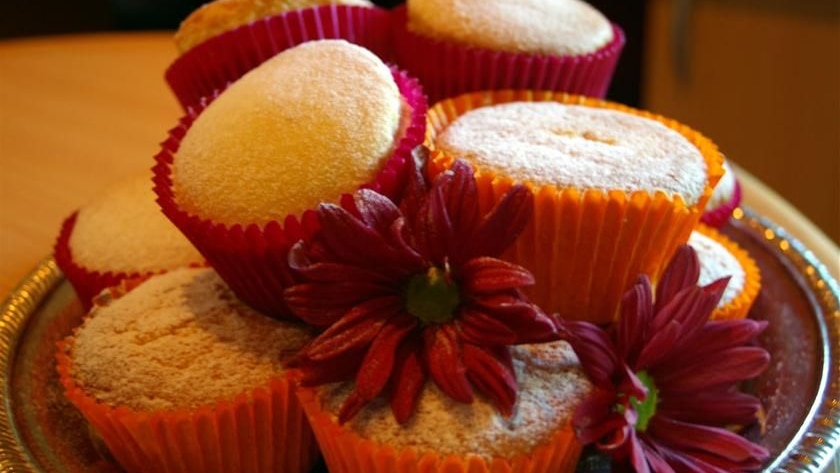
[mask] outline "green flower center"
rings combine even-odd
[[[638,416],[636,424],[636,430],[643,433],[647,428],[650,421],[656,413],[656,406],[658,402],[658,391],[651,376],[646,371],[640,371],[636,375],[643,385],[647,388],[648,392],[644,399],[640,400],[633,396],[630,397],[629,401],[636,411]]]
[[[419,274],[412,277],[408,284],[406,291],[406,307],[409,312],[426,324],[440,324],[448,322],[454,317],[456,309],[460,302],[458,287],[451,279],[446,271],[433,266],[429,268],[426,274]]]

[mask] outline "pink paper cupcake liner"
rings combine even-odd
[[[199,102],[201,98],[223,88],[277,53],[306,41],[322,39],[343,39],[367,48],[386,61],[391,59],[390,13],[382,8],[337,5],[333,4],[297,10],[259,20],[209,39],[184,53],[171,64],[165,74],[166,81],[184,109]]]
[[[473,91],[488,90],[522,89],[559,91],[601,98],[605,96],[625,42],[623,30],[613,23],[613,40],[602,48],[592,53],[581,55],[555,56],[506,52],[466,46],[432,39],[408,31],[405,6],[393,10],[394,52],[397,64],[420,80],[432,104],[440,100]]]
[[[700,221],[704,224],[714,228],[721,228],[729,221],[735,208],[740,204],[742,197],[742,192],[740,184],[736,177],[733,192],[731,198],[727,201],[722,203],[714,208],[707,208],[701,216]]]
[[[152,273],[102,272],[88,269],[78,264],[74,259],[69,245],[69,241],[76,223],[78,212],[75,212],[63,222],[60,232],[54,247],[54,256],[56,263],[68,281],[73,287],[85,311],[91,308],[93,298],[106,288],[114,286],[124,279],[135,278]]]
[[[195,119],[218,94],[212,94],[208,99],[199,101],[195,107],[190,107],[178,126],[171,130],[155,159],[157,163],[153,169],[154,189],[163,212],[196,247],[240,299],[262,313],[279,318],[293,317],[283,301],[283,289],[295,281],[295,276],[288,267],[287,254],[292,245],[301,239],[309,240],[319,226],[313,209],[298,215],[288,215],[284,219],[270,222],[262,227],[246,223],[228,226],[190,214],[180,208],[172,186],[171,166],[176,156],[181,140]],[[364,183],[359,187],[370,188],[391,198],[397,198],[406,182],[411,151],[423,141],[426,126],[425,117],[427,105],[419,82],[393,67],[392,74],[404,100],[411,110],[410,122],[394,150],[372,182]],[[342,196],[335,196],[335,202],[341,202]]]

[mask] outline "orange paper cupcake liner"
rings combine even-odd
[[[302,387],[296,392],[317,438],[329,472],[334,473],[548,473],[571,472],[575,470],[582,448],[570,426],[555,433],[549,441],[536,447],[530,452],[509,458],[496,457],[489,459],[476,455],[440,455],[434,452],[419,450],[415,448],[396,448],[363,438],[351,430],[338,424],[334,415],[323,411],[315,389]]]
[[[737,260],[744,272],[744,286],[736,297],[717,309],[712,313],[711,320],[734,320],[746,318],[761,289],[761,278],[760,271],[756,263],[745,250],[714,228],[703,224],[698,224],[694,230],[720,244]]]
[[[68,355],[72,341],[59,342],[56,358],[58,375],[66,396],[88,421],[106,445],[116,461],[128,472],[192,473],[203,472],[269,472],[305,473],[310,471],[318,457],[318,448],[311,430],[294,392],[298,372],[289,372],[286,377],[274,379],[265,386],[241,394],[233,399],[219,401],[215,404],[198,408],[151,412],[142,412],[123,407],[108,406],[97,401],[76,384],[72,376],[72,361]]]
[[[645,273],[655,282],[678,246],[686,242],[723,172],[723,159],[714,143],[689,127],[664,117],[611,102],[550,91],[507,90],[472,93],[439,102],[429,110],[425,144],[432,150],[428,171],[432,178],[451,166],[456,158],[434,148],[435,138],[453,121],[470,110],[484,106],[516,101],[551,101],[617,110],[657,121],[680,133],[700,150],[707,164],[707,180],[704,191],[696,204],[688,206],[683,200],[661,193],[612,191],[528,185],[534,194],[534,217],[504,258],[523,266],[533,273],[537,283],[527,291],[532,300],[546,310],[568,319],[607,323],[616,317],[622,295],[639,274]],[[482,209],[487,211],[514,183],[510,178],[489,173],[479,168],[475,172]]]

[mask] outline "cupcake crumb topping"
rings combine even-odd
[[[433,451],[441,455],[468,453],[487,458],[495,456],[509,458],[519,453],[526,452],[547,441],[560,429],[567,426],[578,403],[592,389],[574,353],[566,342],[559,342],[511,347],[519,388],[518,399],[511,417],[505,418],[489,400],[477,396],[471,404],[460,403],[445,395],[432,383],[428,383],[420,395],[416,414],[405,424],[399,424],[395,419],[385,399],[379,398],[373,401],[346,425],[364,438],[398,449],[411,447],[421,451]],[[351,383],[325,385],[320,391],[325,410],[336,413],[352,388]]]
[[[479,173],[486,171],[538,186],[574,187],[580,189],[662,192],[670,196],[680,196],[687,205],[694,205],[703,194],[707,181],[705,160],[698,148],[676,131],[657,121],[619,111],[551,102],[513,102],[498,105],[476,108],[457,118],[436,139],[435,146],[447,154],[470,161]]]
[[[283,372],[282,363],[306,342],[309,336],[303,328],[267,318],[246,307],[236,299],[212,269],[178,269],[152,278],[127,293],[95,308],[75,332],[70,355],[75,383],[97,400],[111,406],[124,406],[141,411],[165,409],[192,408],[212,403],[267,384],[269,380]]]
[[[690,237],[688,243],[697,253],[700,264],[700,274],[698,284],[706,285],[721,277],[732,276],[717,307],[722,307],[737,297],[744,288],[745,280],[745,274],[744,270],[736,258],[722,245],[711,238],[694,230]]]

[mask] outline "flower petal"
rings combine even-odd
[[[495,349],[486,349],[466,342],[463,346],[463,358],[467,371],[467,377],[475,387],[492,401],[502,415],[509,418],[512,414],[517,395],[517,384],[513,367],[512,357],[507,347],[502,347]]]
[[[428,327],[423,332],[426,362],[431,377],[439,388],[452,399],[464,403],[471,403],[473,399],[472,389],[466,375],[466,368],[463,362],[460,343],[456,329],[452,324],[446,324],[438,326]]]
[[[518,237],[530,220],[533,212],[533,202],[531,190],[522,185],[515,185],[501,198],[490,212],[483,217],[475,233],[473,245],[466,247],[464,253],[460,255],[463,262],[478,256],[499,257]]]
[[[421,204],[413,226],[415,242],[420,253],[435,266],[444,266],[448,251],[449,243],[453,237],[453,228],[447,210],[442,188],[435,185],[429,192],[427,199]],[[436,182],[452,177],[445,173],[438,176]]]
[[[401,342],[417,325],[416,319],[407,316],[403,317],[396,317],[381,330],[369,348],[356,375],[356,382],[355,389],[342,406],[339,412],[339,422],[343,423],[351,418],[368,402],[376,397],[386,385],[393,371],[396,351]]]
[[[516,334],[516,340],[511,344],[538,343],[558,340],[559,336],[555,323],[552,318],[541,311],[538,306],[527,301],[521,293],[517,291],[490,295],[483,295],[473,298],[469,306],[503,323]]]
[[[614,376],[622,372],[623,368],[612,342],[606,332],[596,325],[586,322],[561,320],[557,323],[561,338],[569,342],[578,357],[583,368],[589,378],[595,386],[605,389],[612,389]]]
[[[661,397],[661,401],[657,407],[657,415],[674,419],[681,422],[698,423],[715,426],[747,425],[755,421],[762,405],[758,399],[751,395],[732,390],[721,392],[710,392],[706,391],[681,393],[675,392],[667,392]]]
[[[316,282],[338,282],[350,280],[363,280],[391,286],[394,282],[392,277],[368,268],[334,262],[315,262],[311,261],[305,249],[303,242],[299,241],[290,250],[288,256],[288,265],[307,281]]]
[[[324,246],[331,255],[340,262],[366,267],[374,267],[381,271],[390,271],[398,274],[403,273],[399,270],[405,262],[404,256],[390,246],[382,235],[346,210],[337,205],[326,203],[321,203],[317,211],[322,230],[318,235]]]
[[[478,344],[505,345],[511,345],[516,343],[517,339],[517,335],[515,331],[507,325],[482,311],[469,307],[461,309],[458,323],[461,333],[461,337],[467,342]]]
[[[617,395],[613,390],[596,388],[577,405],[572,421],[578,438],[584,445],[597,442],[613,431],[620,430],[628,426],[625,417],[618,413],[614,412],[614,408],[618,403]]]
[[[676,392],[689,392],[695,390],[708,390],[730,386],[738,382],[758,376],[769,364],[770,358],[767,351],[759,347],[736,347],[712,354],[705,358],[679,368],[661,372],[657,371],[651,372],[661,389]]]
[[[367,226],[371,227],[379,233],[383,234],[387,232],[393,222],[397,219],[402,217],[402,214],[397,206],[388,198],[370,189],[359,189],[353,195],[353,201],[361,219]]]
[[[464,261],[461,257],[465,249],[474,244],[474,235],[480,220],[477,188],[473,169],[466,161],[456,160],[450,168],[452,175],[451,179],[444,180],[436,184],[442,187],[448,215],[453,227],[453,238],[449,241],[448,252],[450,260],[457,265]]]
[[[616,336],[616,348],[620,356],[630,363],[635,365],[639,355],[647,340],[647,334],[653,315],[652,287],[647,275],[641,275],[636,282],[623,296],[621,303],[621,316],[618,322]]]
[[[459,285],[462,291],[469,295],[494,292],[517,288],[534,284],[534,278],[530,272],[521,266],[494,258],[486,257],[479,257],[469,260],[459,268]]]
[[[309,324],[320,327],[327,326],[337,321],[347,312],[362,301],[388,295],[390,291],[380,285],[362,280],[330,283],[303,283],[286,288],[283,293],[285,303],[294,314]]]
[[[414,222],[416,216],[422,203],[425,199],[429,188],[424,172],[425,167],[430,151],[426,146],[421,145],[412,150],[411,159],[406,162],[407,170],[407,178],[405,188],[401,197],[399,206],[402,213],[410,222]]]
[[[383,326],[391,320],[402,308],[401,300],[392,296],[378,298],[365,301],[354,307],[315,339],[302,351],[301,355],[313,361],[321,361],[336,357],[350,350],[366,348],[379,333]]]
[[[357,350],[346,353],[342,356],[325,363],[314,362],[303,360],[295,364],[303,373],[303,377],[300,383],[304,386],[315,386],[330,383],[348,381],[353,379],[358,369],[362,362],[365,352],[364,350]]]
[[[684,358],[694,359],[703,358],[708,354],[712,354],[728,348],[740,346],[755,342],[757,337],[767,327],[767,321],[758,321],[750,319],[714,321],[707,322],[697,335],[690,343],[683,345],[683,349],[678,352],[664,364],[674,363],[678,365],[686,364]]]
[[[679,292],[686,288],[696,286],[700,272],[700,264],[695,250],[689,244],[684,244],[677,248],[677,250],[664,271],[657,285],[656,292],[656,304],[655,308],[656,312],[660,311],[666,302],[670,301]]]
[[[411,336],[406,338],[397,350],[396,363],[391,380],[391,393],[390,404],[392,412],[398,423],[403,424],[407,422],[414,413],[419,396],[427,377],[427,373],[422,361],[422,344],[420,338]]]
[[[726,429],[681,422],[666,418],[654,417],[649,426],[648,435],[661,445],[673,451],[687,452],[692,456],[703,458],[719,467],[726,465],[725,471],[741,471],[746,467],[750,469],[758,469],[769,457],[769,452],[764,448],[751,442],[737,434]]]

